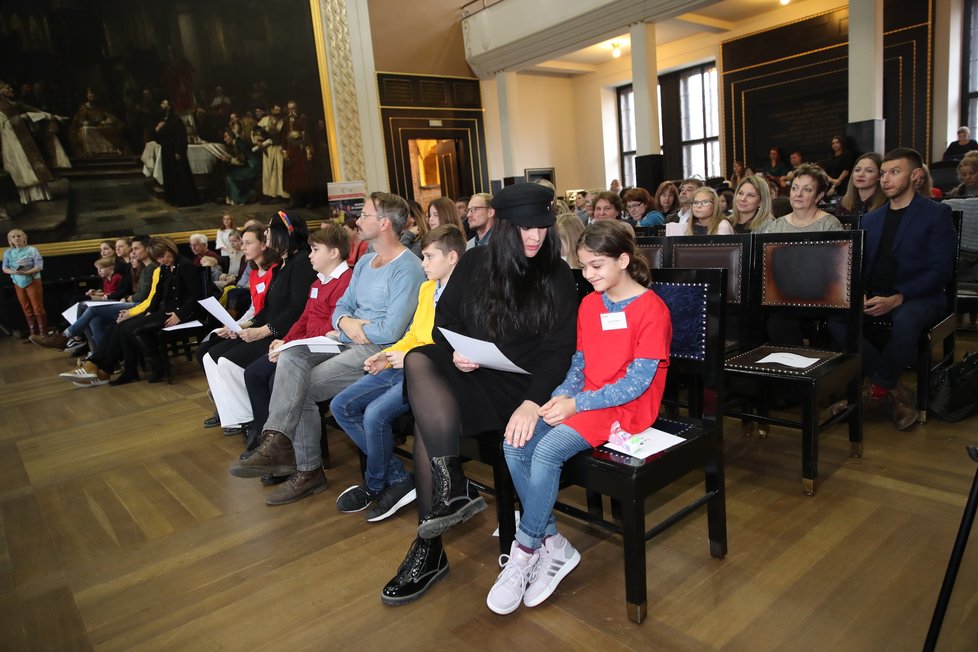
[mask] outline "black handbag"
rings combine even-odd
[[[956,422],[978,412],[978,352],[968,352],[961,360],[935,373],[931,379],[928,412],[945,421]]]

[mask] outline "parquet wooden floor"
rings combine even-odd
[[[356,452],[341,433],[332,433],[328,491],[288,507],[265,507],[259,482],[231,477],[226,468],[240,451],[240,440],[200,426],[211,411],[202,374],[187,361],[176,362],[176,384],[76,389],[56,375],[70,366],[66,355],[5,338],[0,341],[0,650],[524,650],[920,650],[975,469],[963,447],[975,441],[976,418],[955,425],[934,421],[904,435],[877,418],[867,422],[864,458],[850,459],[842,426],[823,437],[818,495],[808,498],[800,490],[800,446],[796,433],[775,428],[769,440],[741,439],[737,423],[729,422],[726,446],[730,554],[722,561],[709,557],[704,514],[698,514],[648,545],[649,620],[637,627],[624,617],[621,545],[618,538],[560,516],[562,529],[582,552],[583,561],[546,604],[501,618],[485,608],[485,596],[498,571],[491,509],[445,536],[452,572],[421,601],[395,609],[381,605],[378,592],[395,571],[417,527],[411,509],[377,525],[335,510],[337,493],[359,480]],[[941,639],[940,650],[978,650],[978,540],[966,554]],[[696,479],[690,477],[665,498],[694,491]],[[965,335],[958,350],[975,349],[978,339]],[[475,465],[470,473],[488,479],[488,471]]]

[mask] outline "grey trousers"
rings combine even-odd
[[[294,347],[282,353],[277,362],[269,413],[264,429],[283,433],[292,440],[295,451],[297,470],[310,471],[322,467],[322,454],[320,442],[321,427],[317,402],[328,400],[363,376],[363,361],[383,348],[372,344],[361,345],[351,344],[338,354],[328,353],[313,353],[304,347]]]

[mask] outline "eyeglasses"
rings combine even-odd
[[[630,202],[626,203],[626,208],[631,209],[639,208],[644,206],[644,204],[640,202]]]
[[[691,206],[698,207],[708,206],[714,204],[714,200],[710,199],[705,200],[698,200],[691,202]]]
[[[465,210],[465,214],[470,214],[475,212],[478,210],[483,209],[487,209],[490,207],[486,206],[471,206],[473,207],[469,207]]]

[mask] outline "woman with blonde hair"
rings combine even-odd
[[[585,227],[576,214],[569,212],[565,212],[557,216],[555,226],[560,239],[562,257],[572,269],[579,269],[582,267],[577,255],[577,248],[576,244],[581,235],[585,231]]]
[[[2,271],[11,277],[17,298],[26,320],[28,328],[28,336],[33,335],[38,336],[46,334],[47,323],[43,300],[41,273],[43,266],[43,259],[36,248],[28,245],[27,233],[20,229],[12,229],[6,234],[10,248],[4,252],[2,260]]]
[[[693,192],[691,204],[691,216],[686,224],[672,223],[666,225],[666,235],[729,235],[734,233],[734,229],[728,220],[722,215],[717,194],[713,189],[707,186],[702,186]]]
[[[743,178],[736,187],[730,220],[735,233],[748,233],[757,230],[765,223],[773,218],[771,208],[771,197],[768,184],[762,177],[751,175]]]

